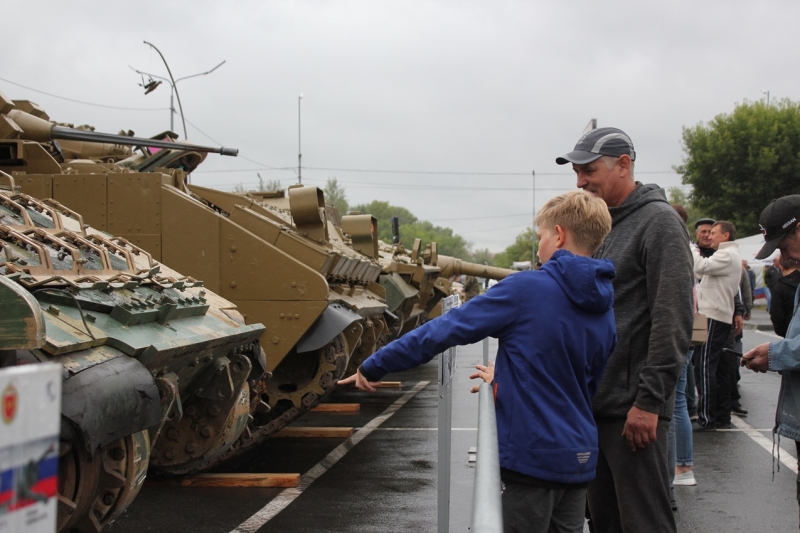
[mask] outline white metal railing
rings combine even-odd
[[[481,383],[479,391],[479,401],[477,455],[473,502],[472,531],[476,533],[502,533],[503,529],[498,439],[496,417],[493,393],[491,385],[487,383]]]

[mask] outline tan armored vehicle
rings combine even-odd
[[[148,251],[156,259],[205,282],[205,286],[233,302],[249,322],[267,326],[261,340],[271,378],[250,384],[251,417],[238,442],[222,458],[259,442],[318,403],[321,398],[333,390],[353,353],[371,353],[386,333],[384,292],[377,280],[381,270],[375,261],[339,242],[340,232],[328,222],[322,192],[314,187],[291,188],[281,207],[270,208],[256,201],[188,185],[186,177],[212,151],[231,154],[235,151],[175,143],[173,134],[167,132],[150,139],[96,133],[90,128],[55,125],[41,108],[27,101],[4,101],[0,102],[0,169],[13,174],[21,190],[37,198],[52,198],[82,213],[85,220],[100,230],[111,232]]]

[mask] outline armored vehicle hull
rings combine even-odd
[[[178,474],[199,469],[223,455],[240,438],[250,415],[250,384],[261,381],[267,363],[258,341],[265,328],[259,324],[247,326],[233,304],[206,290],[201,281],[180,274],[155,262],[149,254],[127,241],[84,225],[80,216],[55,201],[42,202],[14,191],[14,179],[2,173],[10,191],[0,191],[0,300],[5,311],[2,321],[25,325],[17,337],[31,336],[35,342],[26,344],[6,334],[0,341],[2,364],[32,364],[49,361],[61,363],[63,370],[58,522],[59,531],[99,532],[132,502],[149,470]]]

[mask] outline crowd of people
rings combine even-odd
[[[767,241],[757,257],[764,258],[781,249],[780,275],[767,280],[772,318],[783,326],[786,340],[761,345],[742,355],[741,336],[744,321],[750,318],[755,277],[738,251],[735,225],[725,220],[700,219],[694,226],[696,242],[691,241],[683,208],[669,205],[663,188],[634,181],[635,151],[630,137],[617,128],[599,128],[582,135],[572,151],[556,159],[556,163],[573,165],[579,190],[552,198],[536,216],[540,269],[516,273],[461,306],[392,342],[368,358],[353,376],[339,382],[370,391],[384,375],[420,365],[451,346],[477,342],[490,335],[500,341],[495,365],[479,366],[472,376],[493,383],[498,426],[504,531],[582,533],[586,517],[594,533],[676,532],[674,485],[694,485],[692,434],[731,427],[731,414],[747,415],[738,395],[739,364],[756,371],[783,371],[776,432],[800,442],[800,320],[792,320],[800,274],[790,266],[800,259],[800,195],[781,198],[765,208],[760,220]],[[548,302],[546,307],[529,305],[533,301]]]

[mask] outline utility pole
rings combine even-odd
[[[535,248],[536,240],[535,224],[536,210],[536,191],[535,170],[532,170],[533,186],[533,209],[532,232],[532,249],[531,270],[535,270],[536,258],[536,252]]]
[[[302,161],[301,138],[301,102],[303,98],[303,94],[301,92],[298,98],[298,183],[302,185]]]

